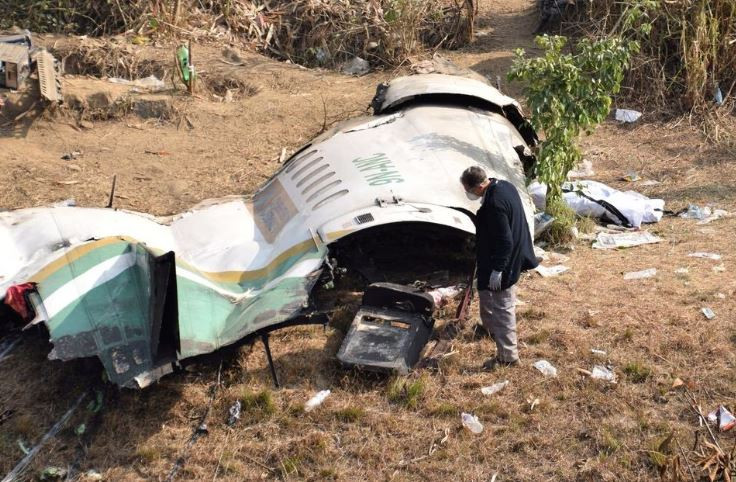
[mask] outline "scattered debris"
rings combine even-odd
[[[529,405],[529,412],[532,412],[536,406],[540,403],[540,399],[535,397],[531,396],[527,397],[526,401]]]
[[[541,212],[534,215],[534,238],[538,237],[546,231],[552,224],[555,218],[547,213]]]
[[[1,482],[10,482],[15,481],[30,463],[35,456],[46,442],[57,434],[73,414],[88,394],[85,392],[77,399],[67,411],[51,428],[40,440],[37,445],[30,449],[23,459],[11,470]]]
[[[41,49],[33,54],[33,60],[35,61],[37,70],[41,97],[50,102],[62,103],[63,99],[61,91],[61,85],[57,69],[57,61],[47,50]]]
[[[661,184],[661,182],[656,180],[647,180],[640,183],[640,186],[647,187],[653,186]]]
[[[722,259],[722,256],[720,254],[705,252],[694,252],[688,254],[688,257],[699,258],[704,259],[708,259],[712,260],[717,261]]]
[[[716,292],[715,297],[718,299],[726,299],[726,295],[723,293],[719,293],[721,292],[717,293]]]
[[[736,419],[722,404],[717,409],[709,413],[707,417],[708,421],[713,424],[717,424],[721,433],[729,430],[736,426]]]
[[[693,204],[689,204],[686,210],[679,214],[679,217],[687,219],[691,219],[702,220],[708,217],[711,213],[711,209],[708,207],[701,208],[698,206]]]
[[[235,425],[235,423],[239,420],[241,415],[242,403],[240,400],[236,400],[234,404],[229,408],[228,415],[227,425],[231,427]]]
[[[671,387],[672,389],[676,389],[681,387],[685,385],[685,382],[679,377],[674,380]]]
[[[685,267],[683,267],[676,269],[674,272],[677,274],[681,275],[688,274],[689,272],[689,268]]]
[[[547,376],[556,377],[557,375],[557,370],[551,363],[546,360],[539,360],[533,364],[534,368],[540,371],[543,375]]]
[[[316,408],[323,403],[326,398],[330,395],[331,391],[329,390],[322,390],[306,402],[304,409],[305,412],[310,412]]]
[[[2,42],[0,37],[0,87],[12,89],[19,89],[29,75],[31,66],[29,52],[29,46],[25,45]]]
[[[724,264],[723,264],[716,266],[712,267],[713,272],[717,272],[721,273],[726,271],[726,268]]]
[[[82,151],[72,151],[68,153],[67,153],[62,156],[61,157],[62,160],[75,160],[82,155]]]
[[[604,380],[612,383],[616,383],[616,378],[614,372],[606,367],[601,365],[595,365],[591,372],[591,378],[596,379]]]
[[[149,75],[151,76],[139,79],[131,80],[113,77],[108,79],[109,82],[121,85],[131,86],[133,92],[158,92],[166,89],[165,82],[153,75]]]
[[[50,466],[45,468],[40,475],[40,481],[52,481],[61,479],[67,476],[67,469],[59,467]]]
[[[711,320],[715,318],[716,317],[715,313],[712,309],[708,307],[705,307],[701,309],[701,311],[706,318],[706,319]]]
[[[567,271],[571,268],[563,265],[559,265],[548,267],[541,265],[534,269],[544,278],[553,277],[557,276]]]
[[[590,350],[592,354],[600,356],[606,356],[607,354],[607,352],[599,349],[592,349]]]
[[[508,379],[503,381],[496,383],[490,386],[480,388],[483,395],[489,396],[499,392],[505,388],[509,383]]]
[[[454,299],[464,292],[466,286],[459,285],[455,286],[443,287],[437,288],[427,292],[433,298],[435,307],[438,308],[445,306],[449,301]]]
[[[625,123],[634,123],[638,121],[642,115],[642,113],[638,111],[629,109],[616,109],[615,114],[615,119],[620,122]]]
[[[626,248],[648,244],[659,243],[663,239],[646,231],[638,231],[636,232],[610,233],[599,233],[592,247],[596,249],[609,249]]]
[[[624,274],[624,280],[636,280],[650,278],[655,276],[657,272],[657,268],[652,268],[644,270],[635,272],[629,272]]]
[[[664,213],[665,202],[661,199],[651,199],[639,193],[632,191],[620,191],[597,181],[582,180],[571,182],[565,182],[562,186],[563,197],[566,203],[577,215],[598,218],[606,222],[625,227],[640,227],[642,223],[654,223],[660,221]],[[536,208],[541,211],[545,209],[546,201],[547,185],[538,182],[534,182],[529,185],[528,189]]]
[[[462,425],[471,432],[475,434],[479,434],[483,432],[483,426],[480,422],[477,416],[468,413],[462,412],[461,417]]]
[[[629,182],[636,182],[641,180],[642,179],[639,174],[635,171],[628,171],[622,178],[622,180]]]
[[[343,63],[340,69],[343,74],[349,75],[362,76],[366,74],[370,71],[370,63],[366,60],[359,57],[355,57],[350,60]]]
[[[570,179],[589,177],[593,176],[595,173],[592,166],[592,162],[584,158],[573,170],[569,171],[567,176],[569,180]]]

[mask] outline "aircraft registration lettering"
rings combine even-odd
[[[357,167],[360,172],[363,172],[366,179],[371,186],[377,186],[395,183],[401,183],[405,181],[390,159],[383,153],[377,153],[370,157],[353,159],[353,164]]]

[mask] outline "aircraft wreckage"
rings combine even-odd
[[[390,242],[408,234],[414,238],[391,250],[395,260],[407,257],[415,251],[439,258],[440,242],[445,252],[463,239],[472,239],[478,201],[471,201],[460,186],[459,175],[468,166],[481,165],[490,175],[513,183],[520,191],[532,227],[533,206],[525,187],[525,172],[534,162],[530,149],[538,140],[516,102],[480,80],[435,73],[398,78],[378,87],[372,106],[374,115],[349,120],[324,133],[296,152],[252,197],[231,197],[207,201],[184,213],[165,219],[122,210],[55,206],[0,212],[0,298],[31,325],[45,323],[53,346],[49,359],[99,357],[111,382],[128,387],[145,386],[168,373],[183,360],[211,352],[310,316],[310,295],[317,282],[334,271],[334,254],[348,246],[354,259],[374,256],[366,246],[380,239]]]

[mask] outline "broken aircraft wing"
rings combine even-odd
[[[144,386],[168,372],[178,360],[211,352],[299,315],[304,310],[333,243],[355,233],[382,226],[416,223],[474,234],[472,217],[479,204],[467,198],[458,179],[463,169],[481,164],[491,176],[512,181],[522,196],[530,227],[533,213],[518,152],[534,142],[515,102],[482,82],[442,74],[402,77],[378,89],[376,115],[347,121],[326,132],[298,151],[252,198],[234,197],[208,201],[164,222],[148,215],[119,210],[70,207],[31,208],[0,213],[0,297],[9,303],[9,295],[26,286],[19,303],[29,303],[35,323],[46,323],[54,348],[49,357],[64,360],[81,357],[99,356],[111,381],[124,386]]]

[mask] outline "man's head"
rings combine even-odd
[[[472,166],[463,171],[460,180],[466,192],[475,197],[481,197],[489,183],[488,178],[484,170],[478,166]]]

